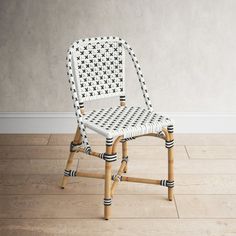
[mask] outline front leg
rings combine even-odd
[[[112,166],[110,161],[109,160],[105,160],[105,182],[104,199],[104,219],[107,220],[110,218],[111,214],[111,206],[112,202],[111,193],[111,188]],[[106,144],[106,153],[107,155],[111,155],[112,153],[113,144],[112,146],[113,139],[108,139],[107,137]]]
[[[174,144],[173,130],[173,126],[172,125],[167,127],[168,134],[167,137],[166,146],[168,149],[168,186],[168,198],[171,202],[173,200],[173,196],[174,180],[174,156],[173,152]]]
[[[71,144],[70,149],[70,153],[67,161],[65,170],[69,171],[71,168],[73,163],[75,152],[75,150],[74,152]],[[81,140],[81,137],[79,127],[78,127],[76,131],[74,139],[72,143],[72,144],[77,145],[75,144],[80,144]],[[63,189],[64,189],[69,177],[64,175],[62,180],[61,187]]]

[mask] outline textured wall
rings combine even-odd
[[[106,35],[117,35],[128,41],[133,47],[140,61],[153,103],[155,108],[162,111],[185,112],[236,112],[236,0],[109,0],[0,0],[0,111],[73,111],[65,69],[65,53],[68,47],[74,40],[86,37]],[[127,87],[129,103],[140,103],[139,96],[140,92],[134,70],[127,66]]]

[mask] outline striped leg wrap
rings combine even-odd
[[[117,153],[111,154],[104,153],[100,153],[99,156],[100,158],[108,162],[112,162],[117,160]]]
[[[73,170],[66,170],[65,168],[64,172],[64,176],[70,177],[71,176],[75,177],[77,172]]]
[[[133,140],[137,137],[131,137],[127,138],[124,138],[119,141],[122,143],[123,143],[127,141]]]
[[[81,145],[82,147],[82,142],[77,144],[78,143],[74,143],[73,140],[70,144],[70,152],[76,152],[76,149],[80,147]]]
[[[83,102],[79,102],[79,106],[82,110],[84,107],[84,103]]]
[[[122,181],[122,176],[121,176],[117,174],[116,175],[112,175],[112,179],[114,182],[117,178],[119,182]]]
[[[106,146],[112,146],[113,142],[113,138],[106,138]]]
[[[90,147],[87,146],[85,149],[85,153],[89,155],[90,155],[91,151],[92,151]]]
[[[124,96],[120,96],[120,102],[125,102],[126,101],[126,97]]]
[[[167,129],[169,133],[173,133],[174,132],[174,128],[173,125],[171,125],[167,127]]]
[[[104,205],[107,206],[111,206],[112,202],[112,199],[110,198],[104,198]]]
[[[127,163],[128,163],[128,156],[124,157],[123,157],[121,162],[123,162],[123,161]]]
[[[162,180],[161,179],[160,184],[161,186],[165,186],[169,188],[173,188],[174,186],[174,181]]]
[[[165,147],[168,148],[168,149],[173,147],[174,145],[174,140],[169,140],[171,141],[166,141],[165,143]]]

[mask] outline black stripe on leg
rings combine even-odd
[[[174,145],[174,140],[169,140],[171,141],[166,141],[165,143],[165,147],[168,148],[168,149],[173,147]]]
[[[104,198],[104,205],[106,206],[110,206],[112,203],[112,199],[110,198]]]
[[[106,146],[112,146],[113,142],[113,138],[106,138]]]
[[[167,129],[169,133],[173,133],[174,132],[174,128],[173,125],[169,125],[167,128]]]
[[[66,170],[65,168],[64,172],[64,176],[71,177],[69,176],[75,177],[77,172],[74,170]]]
[[[174,181],[165,180],[161,180],[160,183],[161,186],[164,186],[169,188],[173,188],[174,186]]]

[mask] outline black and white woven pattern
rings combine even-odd
[[[161,187],[162,186],[164,186],[169,188],[173,188],[174,186],[174,181],[162,180],[160,182]]]
[[[174,132],[174,128],[173,125],[171,125],[167,127],[167,129],[169,133],[173,133]]]
[[[111,206],[112,202],[112,199],[110,198],[104,198],[104,205],[107,206]]]
[[[172,124],[172,122],[167,118],[163,116],[149,110],[139,107],[123,107],[117,106],[119,107],[115,107],[104,109],[96,110],[89,112],[85,115],[84,120],[85,126],[96,131],[102,135],[106,137],[114,137],[118,136],[123,135],[125,139],[135,136],[144,134],[149,133],[156,133],[162,130],[162,128]]]
[[[113,144],[113,138],[111,138],[107,137],[106,140],[106,146],[112,146]]]
[[[75,111],[82,138],[82,143],[87,153],[91,153],[91,148],[88,141],[83,116],[80,109],[84,107],[84,101],[92,100],[102,98],[116,96],[120,96],[120,101],[125,101],[125,78],[124,74],[125,58],[125,51],[127,51],[131,57],[133,63],[136,70],[145,102],[149,111],[153,110],[141,69],[141,68],[134,52],[127,42],[117,37],[98,37],[96,38],[91,38],[79,40],[74,42],[69,49],[67,55],[67,65],[66,63],[68,78],[69,76],[70,89],[72,93],[72,97],[74,104]],[[131,132],[126,133],[126,137],[131,137],[134,135],[132,130],[128,130]],[[117,133],[119,133],[118,130],[113,131],[112,138]],[[144,132],[140,131],[134,133],[146,133],[150,127]],[[107,138],[107,129],[105,129],[106,136]]]
[[[174,140],[169,140],[171,141],[166,141],[165,144],[166,148],[169,148],[167,149],[174,147]]]
[[[136,139],[136,137],[131,137],[127,138],[124,138],[119,141],[122,143],[124,143],[128,141]]]
[[[104,38],[100,40],[93,40],[82,42],[77,45],[75,49],[74,55],[74,62],[79,70],[76,70],[77,76],[78,92],[81,100],[85,101],[90,100],[97,99],[103,97],[115,96],[124,95],[124,74],[123,76],[124,68],[124,64],[123,60],[124,54],[124,49],[121,42]]]
[[[125,102],[126,101],[126,97],[124,96],[120,96],[120,102]]]
[[[65,168],[64,172],[64,176],[68,176],[67,177],[71,176],[75,177],[77,173],[77,172],[73,170],[66,170]]]
[[[100,153],[99,157],[104,160],[108,162],[112,162],[117,160],[117,153],[111,154],[104,153]]]

